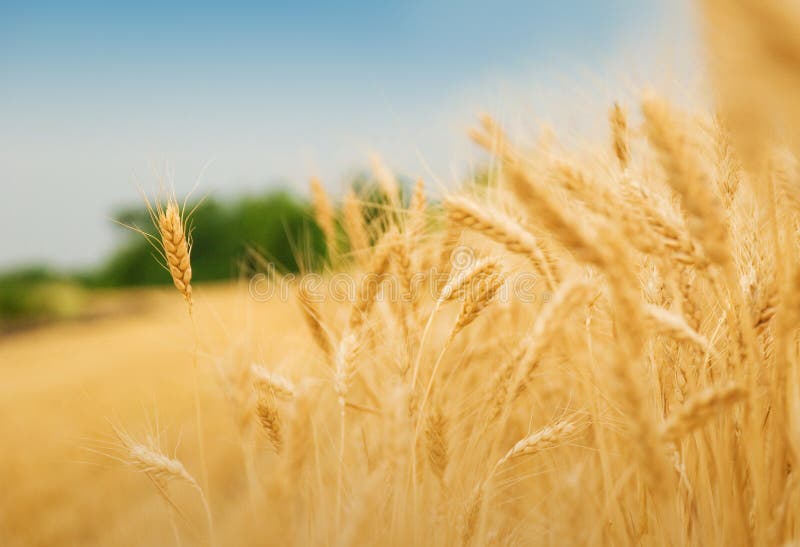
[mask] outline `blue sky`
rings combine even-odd
[[[45,261],[64,266],[90,265],[106,254],[119,236],[108,218],[114,207],[138,200],[137,185],[155,189],[157,176],[169,170],[179,193],[199,182],[199,192],[224,195],[282,184],[304,192],[308,176],[321,175],[332,192],[339,192],[349,174],[367,164],[370,153],[379,153],[390,167],[412,176],[423,176],[438,188],[454,184],[479,157],[463,135],[477,112],[487,110],[512,123],[532,129],[546,121],[562,131],[578,133],[601,119],[609,101],[631,93],[634,87],[654,79],[683,79],[693,40],[691,12],[683,1],[653,0],[484,1],[308,2],[12,2],[0,2],[0,231],[20,233],[0,244],[0,267],[23,262]]]

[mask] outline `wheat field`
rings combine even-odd
[[[607,119],[607,137],[582,147],[567,147],[548,132],[529,142],[509,136],[500,122],[483,114],[469,134],[488,164],[487,179],[435,197],[422,179],[407,194],[379,160],[373,167],[381,198],[373,203],[355,189],[332,197],[316,179],[311,185],[316,221],[326,241],[328,260],[322,274],[285,277],[271,269],[229,286],[192,286],[189,214],[170,198],[153,206],[154,232],[151,236],[178,291],[153,293],[149,311],[92,325],[66,325],[0,342],[2,366],[24,365],[2,384],[3,500],[0,534],[11,545],[793,545],[800,540],[800,491],[795,470],[800,452],[800,367],[797,332],[800,321],[800,181],[798,167],[800,16],[794,3],[708,0],[702,3],[710,55],[711,100],[695,107],[679,106],[651,89],[596,115]]]

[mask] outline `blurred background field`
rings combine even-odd
[[[84,321],[68,322],[0,339],[0,435],[4,448],[0,453],[0,481],[4,487],[0,502],[0,537],[4,546],[57,545],[159,545],[171,535],[168,513],[150,483],[112,458],[120,454],[109,444],[112,440],[110,423],[143,435],[151,432],[157,422],[163,431],[165,449],[172,453],[184,437],[190,444],[194,438],[191,332],[184,304],[168,289],[140,289],[113,296],[127,312]],[[204,340],[201,349],[201,400],[206,413],[205,432],[209,442],[208,458],[211,489],[216,510],[225,517],[217,524],[221,530],[236,526],[238,537],[247,538],[247,517],[236,516],[236,509],[247,502],[247,489],[242,483],[242,455],[230,408],[222,396],[216,372],[218,360],[245,330],[244,317],[251,317],[248,331],[266,344],[264,356],[277,361],[290,357],[303,358],[297,349],[304,331],[292,327],[301,321],[295,302],[251,304],[243,287],[210,284],[197,291],[198,326]],[[176,489],[177,499],[185,504],[189,528],[202,528],[202,511],[191,493]],[[186,466],[199,464],[188,454]],[[138,311],[130,311],[134,301]]]

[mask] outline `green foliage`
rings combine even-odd
[[[42,266],[33,266],[17,269],[0,275],[0,331],[12,324],[36,323],[41,321],[71,317],[79,314],[83,307],[85,296],[79,285],[65,276],[59,275]]]
[[[251,250],[275,265],[278,271],[294,272],[300,269],[313,269],[320,265],[324,251],[324,239],[311,218],[309,207],[284,190],[260,195],[248,195],[230,203],[211,198],[206,199],[195,208],[196,203],[187,204],[187,211],[194,211],[189,219],[192,241],[192,257],[193,281],[221,280],[237,276],[242,270],[254,267]],[[126,240],[92,279],[94,286],[127,286],[169,283],[169,276],[161,265],[163,261],[159,253],[142,235],[127,230]],[[121,223],[136,226],[150,233],[156,233],[145,207],[119,211],[115,216]]]

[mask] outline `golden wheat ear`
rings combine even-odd
[[[503,245],[510,252],[520,254],[529,258],[536,268],[536,272],[544,278],[550,289],[555,289],[557,282],[554,274],[550,271],[552,264],[547,258],[539,243],[534,236],[513,219],[500,212],[479,204],[463,196],[451,196],[444,199],[444,205],[448,221],[455,225],[474,230]]]
[[[612,139],[612,146],[616,157],[620,165],[623,170],[627,168],[630,162],[631,154],[628,139],[628,126],[627,115],[624,109],[618,103],[614,103],[609,113],[609,124],[611,129]]]
[[[561,420],[543,428],[536,432],[527,436],[516,443],[497,463],[497,467],[501,466],[513,459],[534,454],[546,449],[551,448],[563,443],[571,437],[576,432],[576,427],[574,423],[568,420]]]
[[[170,198],[164,207],[159,206],[155,214],[155,221],[160,237],[166,262],[174,284],[189,305],[193,304],[192,293],[192,271],[190,258],[191,244],[187,236],[184,219],[180,208],[174,198]]]
[[[197,494],[203,507],[207,521],[209,537],[209,543],[213,544],[214,528],[212,512],[205,492],[198,482],[175,455],[168,455],[162,450],[159,431],[149,435],[142,441],[136,439],[129,433],[120,427],[112,425],[112,429],[122,453],[117,459],[148,477],[169,506],[174,510],[177,515],[188,522],[184,514],[167,491],[167,485],[171,482],[182,482],[189,485]]]
[[[366,267],[366,258],[370,243],[370,239],[364,221],[364,215],[360,199],[354,191],[350,189],[345,196],[342,206],[342,223],[350,245],[350,253],[356,264],[362,267]]]
[[[660,431],[662,439],[666,442],[679,442],[682,437],[706,424],[716,414],[730,406],[744,399],[747,393],[743,387],[733,383],[717,387],[709,387],[695,394],[682,406],[675,410],[663,423]]]
[[[329,260],[334,258],[336,251],[336,239],[335,216],[334,207],[328,194],[319,179],[315,177],[310,180],[310,186],[315,219],[324,236],[326,246]]]
[[[278,408],[273,397],[267,394],[261,394],[256,408],[256,412],[258,420],[262,427],[264,433],[276,453],[280,453],[283,445],[282,422]]]
[[[153,477],[158,480],[180,480],[186,482],[195,489],[200,490],[199,484],[189,473],[184,466],[177,458],[169,456],[162,451],[155,436],[149,438],[144,442],[137,441],[127,432],[120,427],[112,426],[113,431],[124,452],[123,461],[137,470]]]

